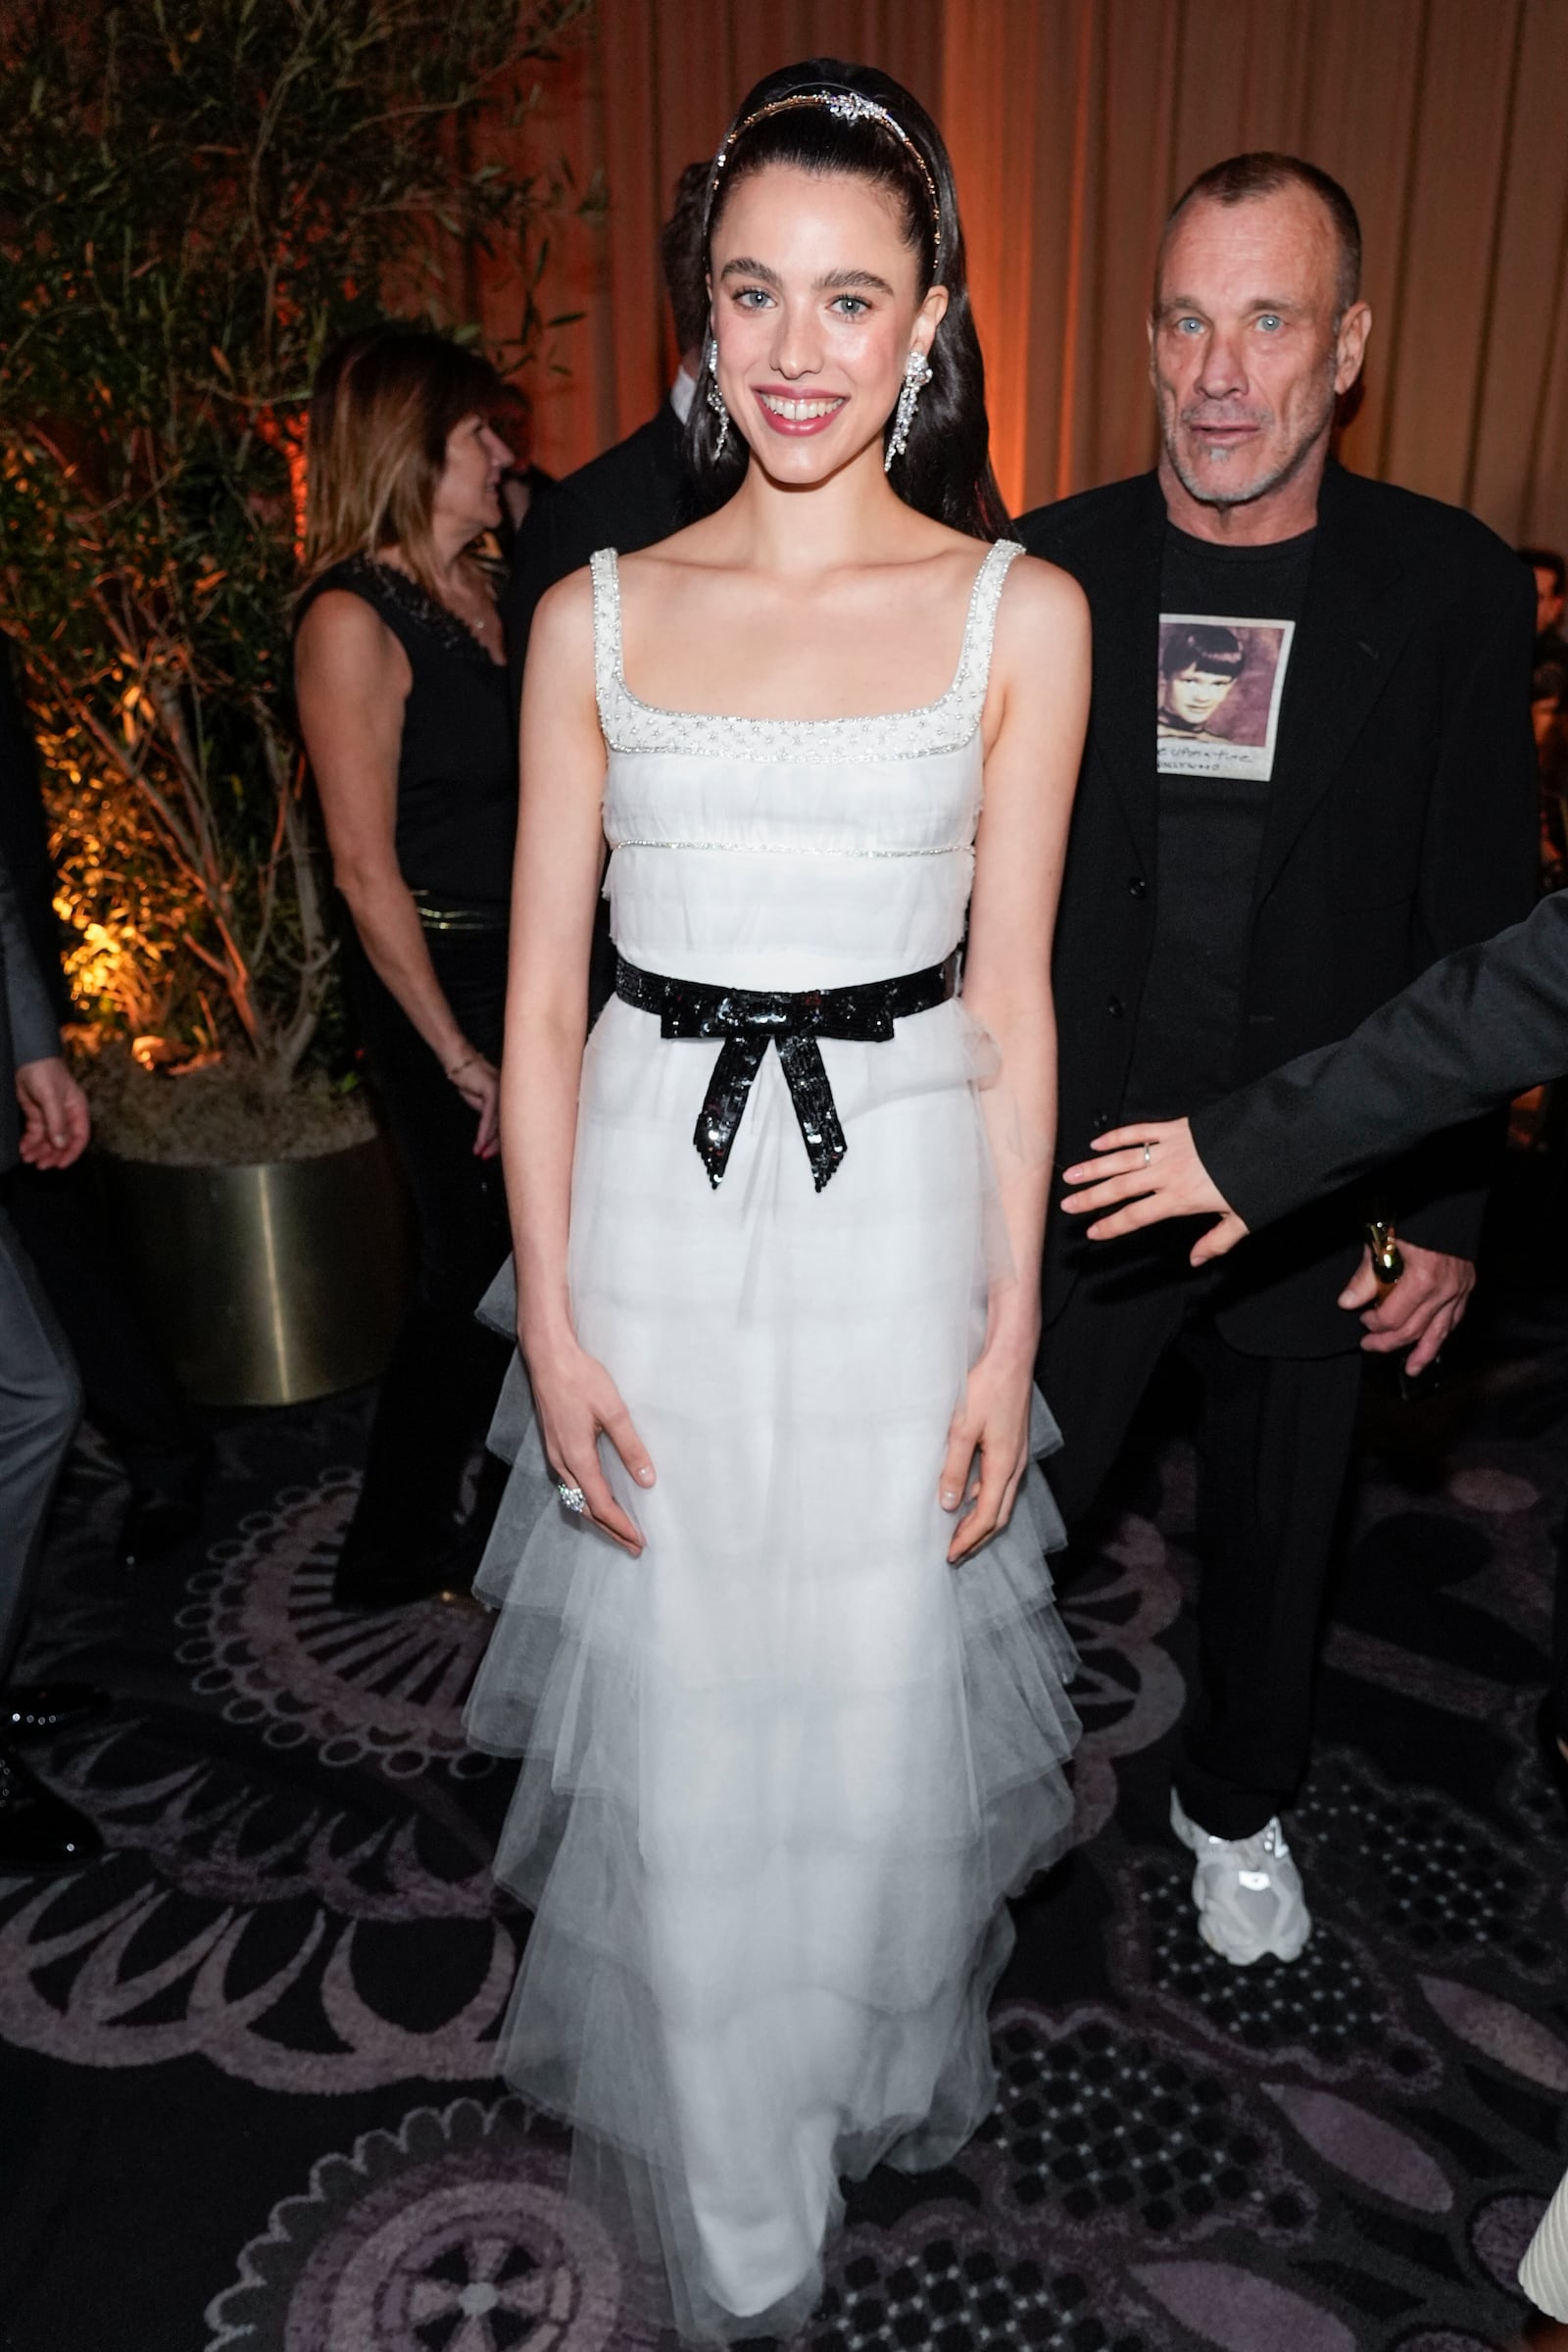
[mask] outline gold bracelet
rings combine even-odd
[[[455,1083],[458,1077],[472,1063],[483,1058],[477,1049],[470,1049],[468,1053],[453,1064],[445,1066],[445,1074],[451,1082]]]

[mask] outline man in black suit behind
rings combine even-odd
[[[685,422],[699,386],[710,318],[702,226],[711,164],[689,164],[678,179],[672,213],[661,231],[661,261],[682,358],[674,383],[656,416],[619,443],[535,497],[519,529],[504,604],[514,725],[520,714],[523,672],[533,611],[548,588],[581,567],[603,547],[630,554],[667,537],[682,524],[685,478],[682,449]],[[596,919],[590,972],[590,1013],[595,1016],[614,990],[614,956],[606,906],[601,901]]]
[[[584,565],[603,547],[628,554],[653,544],[679,528],[684,478],[681,448],[685,419],[698,389],[709,313],[702,230],[710,163],[689,164],[678,179],[672,211],[661,233],[661,261],[682,359],[674,384],[656,416],[619,443],[569,475],[537,493],[520,527],[504,607],[514,717],[520,706],[522,673],[533,611],[548,587]]]
[[[1337,401],[1357,380],[1371,317],[1359,298],[1360,227],[1343,188],[1296,158],[1248,155],[1204,172],[1173,210],[1159,256],[1149,335],[1163,447],[1157,472],[1038,510],[1018,528],[1027,547],[1072,571],[1091,597],[1096,689],[1054,945],[1062,1162],[1082,1160],[1096,1132],[1198,1109],[1248,1078],[1341,1035],[1436,958],[1525,914],[1534,891],[1535,777],[1527,701],[1534,600],[1518,558],[1468,514],[1344,471],[1328,460]],[[1097,1250],[1060,1218],[1048,1235],[1040,1374],[1066,1440],[1053,1478],[1070,1525],[1095,1501],[1157,1362],[1179,1350],[1200,1382],[1200,1679],[1174,1779],[1172,1825],[1197,1857],[1193,1890],[1205,1939],[1234,1962],[1298,1955],[1311,1927],[1280,1822],[1307,1762],[1313,1651],[1332,1534],[1353,1435],[1362,1348],[1428,1361],[1463,1312],[1487,1181],[1492,1133],[1471,1127],[1422,1147],[1389,1175],[1381,1206],[1397,1218],[1407,1273],[1383,1306],[1345,1200],[1293,1216],[1229,1266],[1191,1269],[1182,1238],[1145,1232]]]

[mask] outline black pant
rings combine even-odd
[[[1550,1680],[1548,1686],[1548,1706],[1551,1728],[1558,1740],[1568,1744],[1568,1520],[1565,1520],[1558,1542],[1550,1635]]]
[[[1318,1625],[1332,1539],[1353,1438],[1361,1375],[1358,1352],[1317,1359],[1249,1356],[1227,1344],[1212,1319],[1213,1280],[1177,1275],[1137,1286],[1083,1279],[1042,1341],[1040,1384],[1062,1429],[1064,1445],[1048,1473],[1069,1528],[1082,1520],[1100,1494],[1154,1370],[1175,1349],[1196,1374],[1200,1390],[1198,1512],[1200,1690],[1191,1699],[1174,1781],[1188,1816],[1214,1835],[1235,1839],[1250,1835],[1291,1800],[1306,1766]]]
[[[383,1113],[410,1186],[418,1232],[415,1293],[384,1378],[371,1430],[362,1494],[345,1545],[344,1559],[372,1552],[415,1564],[450,1540],[465,1464],[485,1434],[511,1354],[509,1345],[474,1321],[474,1308],[508,1253],[510,1241],[500,1160],[475,1157],[476,1118],[348,932],[344,944],[350,995]],[[431,933],[427,941],[439,982],[467,1040],[494,1062],[501,1056],[506,977],[504,934]]]
[[[81,1393],[71,1352],[29,1260],[4,1209],[0,1207],[0,1682],[5,1678],[23,1634],[49,1503],[81,1411]]]
[[[209,1447],[205,1427],[164,1364],[128,1289],[120,1255],[113,1246],[89,1162],[82,1160],[66,1169],[48,1171],[19,1164],[0,1183],[0,1193],[76,1363],[84,1393],[87,1417],[121,1455],[136,1492],[149,1494],[177,1492],[196,1480]]]

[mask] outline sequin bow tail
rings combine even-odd
[[[723,1177],[751,1089],[770,1043],[776,1048],[810,1165],[814,1188],[820,1193],[835,1172],[848,1149],[815,1035],[804,1029],[773,1024],[763,1019],[726,1036],[702,1106],[693,1139],[715,1190]],[[833,1026],[823,1033],[839,1037],[869,1038],[892,1036],[891,1018],[884,1029]],[[671,1026],[666,1018],[662,1031],[665,1037],[694,1034]]]

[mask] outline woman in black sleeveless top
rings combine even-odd
[[[465,1466],[493,1410],[509,1350],[473,1321],[474,1306],[510,1247],[496,1132],[516,775],[501,623],[487,579],[467,550],[499,518],[498,479],[510,454],[487,421],[500,382],[484,362],[433,333],[392,328],[341,344],[323,363],[313,397],[308,443],[311,579],[297,608],[295,670],[301,724],[324,813],[337,888],[348,916],[342,937],[352,1006],[417,1214],[418,1265],[415,1297],[380,1392],[361,1496],[333,1581],[337,1603],[384,1606],[471,1579],[488,1515],[482,1505],[461,1530],[457,1513]]]

